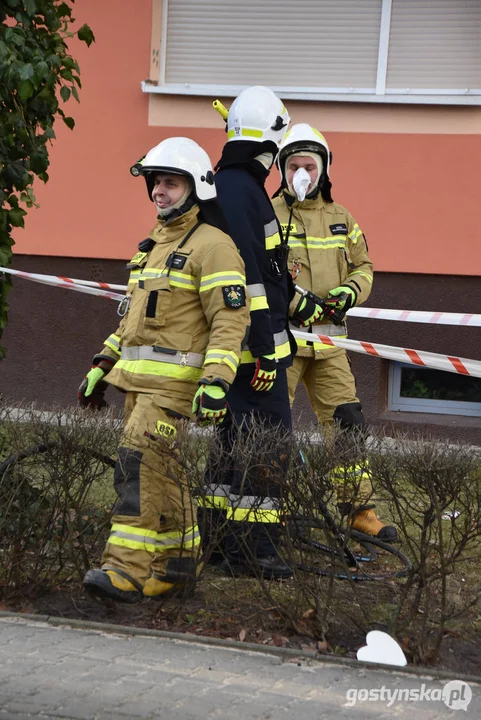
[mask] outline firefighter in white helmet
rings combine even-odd
[[[155,227],[129,264],[130,274],[126,299],[121,305],[122,318],[118,330],[109,337],[78,391],[81,405],[102,406],[104,380],[126,392],[124,428],[113,480],[118,495],[110,534],[102,560],[102,568],[88,571],[83,586],[94,596],[133,603],[144,597],[157,597],[192,586],[196,577],[196,564],[200,540],[196,516],[182,468],[176,463],[174,444],[192,416],[200,422],[222,422],[226,412],[226,395],[236,373],[249,316],[244,264],[228,234],[225,221],[217,204],[213,170],[207,153],[191,139],[179,137],[169,138],[152,149],[139,164],[159,219]]]
[[[326,139],[319,131],[305,123],[293,125],[281,144],[278,160],[282,181],[281,189],[274,201],[274,207],[289,246],[289,270],[296,285],[327,301],[328,312],[311,298],[297,294],[291,303],[290,314],[294,325],[305,331],[340,338],[347,338],[347,323],[334,324],[328,315],[329,309],[343,312],[365,301],[370,294],[373,280],[373,266],[368,254],[366,239],[358,224],[347,210],[332,199],[329,172],[332,156]],[[351,432],[352,448],[362,440],[365,422],[346,350],[318,342],[311,342],[297,339],[298,353],[288,373],[290,401],[294,401],[297,384],[301,381],[305,386],[312,406],[320,423],[326,426],[338,425],[345,445]],[[377,517],[369,501],[372,491],[367,466],[359,464],[347,471],[342,464],[333,475],[337,484],[340,512],[349,516],[349,522],[358,530],[388,540],[396,539],[394,527],[384,525]],[[355,492],[344,479],[357,475],[359,482]],[[357,493],[356,502],[352,503],[352,496]]]
[[[229,231],[245,263],[247,287],[251,302],[249,334],[243,347],[239,371],[228,393],[229,408],[227,416],[219,431],[227,457],[240,430],[256,435],[255,427],[278,428],[279,442],[290,432],[291,422],[286,370],[291,365],[295,343],[288,327],[288,309],[291,296],[287,268],[288,247],[283,244],[275,214],[264,186],[290,120],[286,107],[271,89],[261,86],[254,86],[246,89],[234,100],[226,118],[227,141],[216,169],[216,184],[219,201],[229,226]],[[211,467],[207,474],[207,484],[211,494],[203,500],[207,508],[203,513],[204,538],[211,542],[208,531],[215,523],[210,521],[216,513],[227,520],[227,531],[223,548],[217,546],[219,561],[225,551],[224,569],[235,574],[262,574],[265,578],[289,577],[292,570],[277,553],[281,523],[279,498],[283,464],[273,457],[272,465],[278,467],[280,476],[271,478],[266,489],[265,468],[250,469],[245,478],[241,467],[226,464],[219,471]]]

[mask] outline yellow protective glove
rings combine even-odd
[[[273,386],[276,376],[276,367],[275,354],[270,354],[272,355],[262,356],[256,359],[256,368],[250,384],[256,391],[269,391]]]
[[[78,401],[80,406],[91,409],[99,410],[107,406],[104,396],[105,390],[109,387],[107,383],[103,381],[104,376],[109,372],[116,362],[104,356],[95,356],[93,360],[96,364],[92,367],[83,380],[78,390]]]
[[[336,298],[335,308],[346,313],[351,308],[355,306],[357,299],[357,294],[354,289],[346,285],[341,285],[329,291],[328,297],[326,301],[329,304],[329,298]]]
[[[221,423],[227,413],[226,384],[215,380],[209,382],[208,380],[201,380],[200,385],[193,399],[192,406],[192,413],[196,415],[198,424],[217,423]]]

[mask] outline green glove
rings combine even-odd
[[[293,314],[293,319],[299,323],[302,327],[307,327],[313,324],[324,315],[324,309],[310,298],[302,296]]]
[[[109,372],[115,363],[115,361],[105,356],[98,355],[93,358],[94,364],[83,380],[77,392],[79,406],[97,410],[107,406],[104,396],[105,391],[109,385],[103,381],[104,376]]]
[[[97,384],[106,374],[104,370],[97,366],[92,368],[86,375],[87,382],[87,386],[85,390],[84,395],[86,397],[90,396],[93,392]]]
[[[192,412],[197,418],[197,422],[201,424],[214,423],[221,423],[227,413],[228,404],[226,399],[227,385],[222,381],[215,379],[212,381],[201,379],[199,388],[194,396],[192,404]]]
[[[357,294],[354,289],[346,285],[341,285],[329,291],[327,302],[329,301],[329,298],[333,297],[337,298],[336,309],[346,312],[351,308],[355,306],[357,299]]]

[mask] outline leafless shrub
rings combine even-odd
[[[388,500],[389,511],[400,531],[404,549],[413,562],[413,570],[404,584],[387,627],[394,635],[410,637],[409,648],[413,661],[427,663],[436,661],[446,629],[452,621],[462,619],[481,597],[481,581],[479,577],[481,538],[481,457],[479,448],[466,445],[453,445],[428,437],[411,438],[401,435],[390,441],[388,448],[384,439],[378,438],[371,446],[370,461],[375,485]],[[464,591],[455,597],[452,591],[453,584],[459,583],[462,576],[467,580]]]
[[[324,438],[308,428],[288,436],[257,422],[240,433],[230,449],[222,448],[213,429],[181,428],[174,443],[156,442],[151,471],[162,468],[169,480],[192,495],[204,510],[198,515],[204,543],[196,546],[194,554],[200,568],[218,552],[221,560],[226,532],[232,530],[227,512],[229,488],[235,472],[238,483],[237,499],[229,498],[231,510],[249,510],[252,519],[266,519],[266,499],[274,498],[274,507],[281,510],[282,524],[278,531],[279,553],[292,568],[293,578],[279,582],[267,580],[258,571],[253,545],[255,522],[238,523],[238,541],[254,578],[224,580],[225,575],[213,575],[212,588],[222,579],[238,606],[246,602],[246,617],[276,617],[280,629],[321,642],[339,627],[352,629],[359,636],[376,626],[403,640],[412,662],[435,663],[446,631],[465,628],[481,595],[480,565],[481,527],[481,466],[479,449],[461,445],[450,445],[428,438],[370,436],[369,441],[335,432]],[[0,405],[0,591],[2,598],[33,596],[74,576],[80,580],[91,564],[97,564],[109,533],[113,472],[101,457],[115,458],[121,432],[110,413],[93,414],[76,411],[41,414],[34,408],[11,410]],[[338,506],[342,494],[354,505],[366,502],[365,487],[361,488],[360,466],[372,478],[371,501],[377,505],[376,512],[399,529],[400,547],[413,563],[412,571],[400,579],[381,572],[391,570],[396,558],[385,553],[355,570],[345,550],[357,548],[347,517],[341,517]],[[186,528],[196,524],[197,517],[189,502],[178,501]],[[381,569],[379,581],[358,582],[371,572],[371,565]],[[215,592],[202,594],[202,581],[199,595],[215,603]],[[248,484],[254,478],[257,490],[254,501]],[[188,598],[182,596],[176,612]]]
[[[107,413],[95,418],[77,410],[41,414],[35,407],[25,409],[1,407],[0,412],[0,431],[2,454],[0,465],[0,591],[5,598],[22,595],[31,596],[40,590],[50,588],[74,575],[81,577],[105,539],[108,526],[112,498],[110,469],[102,457],[114,457],[119,432],[112,427],[112,416]]]

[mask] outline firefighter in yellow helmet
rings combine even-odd
[[[196,576],[196,559],[200,538],[194,508],[182,469],[175,459],[175,442],[191,415],[201,422],[222,422],[226,412],[226,394],[236,374],[249,315],[244,264],[231,238],[227,236],[225,221],[217,203],[212,167],[207,153],[191,139],[177,137],[164,140],[147,154],[139,166],[159,219],[149,238],[141,243],[129,266],[131,271],[126,298],[119,309],[123,316],[117,331],[109,337],[79,389],[80,405],[103,406],[104,380],[126,392],[124,428],[113,480],[118,495],[110,534],[102,560],[102,568],[87,571],[83,585],[92,596],[133,603],[144,597],[156,597],[193,586]]]
[[[333,309],[344,312],[366,300],[370,294],[373,280],[373,266],[369,257],[366,240],[358,224],[347,210],[332,200],[329,169],[332,158],[326,139],[319,131],[304,122],[293,126],[287,133],[280,147],[278,162],[282,180],[281,191],[272,203],[289,245],[289,268],[295,284],[328,301]],[[341,430],[362,436],[365,422],[347,355],[343,349],[298,339],[298,352],[293,364],[288,370],[289,394],[292,405],[298,383],[303,382],[319,422],[325,426],[339,425]],[[353,475],[353,468],[338,467],[334,479],[338,484],[339,507],[342,513],[348,514],[351,525],[361,531],[386,540],[395,540],[396,531],[379,520],[368,501],[372,491],[367,467],[359,465],[354,468],[359,481],[355,506],[351,502],[353,491],[343,479]],[[290,306],[290,314],[293,324],[303,330],[341,338],[347,338],[346,323],[334,324],[320,305],[310,298],[297,294]],[[341,432],[340,440],[347,435]]]

